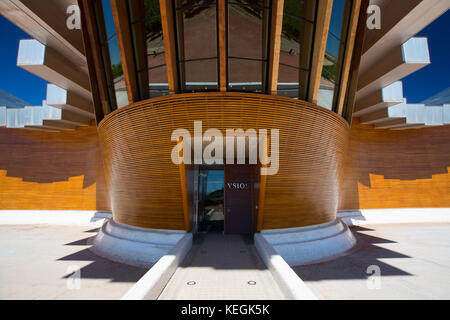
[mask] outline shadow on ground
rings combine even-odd
[[[87,248],[86,248],[79,251],[56,260],[61,261],[93,261],[90,264],[80,269],[81,279],[110,279],[111,282],[137,282],[148,270],[148,269],[131,266],[114,262],[96,255]],[[68,246],[87,246],[95,236],[94,235],[70,243],[64,244]],[[84,231],[90,233],[97,233],[100,228]],[[71,273],[62,278],[66,279],[70,277],[75,273]]]
[[[372,236],[364,233],[376,230],[362,227],[352,227],[351,229],[358,241],[356,246],[351,253],[335,260],[311,265],[293,267],[294,271],[305,281],[336,280],[367,279],[373,273],[367,273],[367,268],[372,265],[378,266],[382,272],[382,276],[403,276],[408,275],[412,276],[411,274],[381,261],[380,259],[393,258],[411,258],[411,257],[388,249],[377,246],[378,244],[397,243],[391,240]]]

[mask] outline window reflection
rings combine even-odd
[[[311,64],[311,60],[314,32],[314,25],[316,10],[316,0],[285,0],[284,5],[284,11],[280,49],[280,60],[278,80],[278,95],[294,98],[307,99],[308,83]]]
[[[110,0],[102,0],[101,3],[96,2],[96,10],[98,27],[100,34],[102,55],[106,74],[110,104],[112,110],[123,107],[128,104],[128,98],[125,81],[123,74],[122,65],[112,12]]]
[[[141,99],[146,99],[150,97],[157,97],[169,94],[166,65],[165,52],[162,29],[159,0],[146,0],[142,1],[128,0],[128,4],[130,17],[136,64],[137,74]]]
[[[177,41],[178,47],[178,58],[180,82],[182,92],[213,90],[218,91],[218,83],[217,22],[217,10],[216,1],[208,0],[175,0]]]
[[[344,55],[347,37],[348,29],[349,12],[352,5],[352,1],[340,0],[334,0],[333,3],[332,13],[327,41],[326,50],[323,67],[318,99],[318,105],[331,110],[335,108],[337,97],[339,90],[340,77],[342,66],[342,62]]]
[[[271,1],[267,0],[244,0],[227,1],[228,11],[228,45],[227,49],[228,61],[228,90],[266,92],[267,67],[269,23],[270,7]]]

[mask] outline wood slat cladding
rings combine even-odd
[[[375,129],[371,126],[359,124],[358,118],[353,120],[350,136],[349,150],[345,168],[344,180],[341,189],[340,209],[416,208],[439,207],[450,207],[450,126],[404,130]]]
[[[72,131],[56,132],[43,132],[15,129],[0,128],[0,210],[110,210],[108,193],[105,184],[101,157],[98,142],[96,126],[88,126]]]
[[[334,219],[338,205],[340,173],[347,144],[349,128],[344,119],[329,110],[298,100],[258,94],[229,93],[204,93],[182,94],[142,101],[115,111],[106,117],[99,125],[99,136],[104,158],[107,183],[109,187],[114,218],[117,222],[140,227],[170,229],[185,229],[179,168],[171,162],[171,151],[176,142],[171,142],[171,131],[183,127],[193,133],[194,120],[203,120],[203,131],[212,128],[220,129],[224,133],[226,129],[280,129],[280,173],[266,178],[264,211],[259,213],[263,229],[296,227],[323,223]],[[188,189],[192,183],[187,181]]]

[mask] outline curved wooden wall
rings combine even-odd
[[[349,128],[344,119],[329,110],[301,101],[280,97],[257,94],[229,93],[205,93],[183,94],[143,101],[115,111],[106,117],[100,124],[98,128],[114,218],[117,222],[140,227],[168,229],[187,229],[188,222],[184,219],[179,167],[171,163],[171,151],[175,143],[170,141],[173,129],[186,128],[193,134],[193,124],[195,120],[203,120],[203,131],[209,128],[225,129],[229,128],[280,129],[280,168],[277,175],[267,177],[264,208],[262,213],[262,229],[297,227],[322,223],[334,220],[338,204],[340,175],[348,139]]]

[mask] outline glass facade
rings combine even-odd
[[[228,90],[233,91],[241,91],[266,92],[267,80],[267,71],[269,40],[269,33],[270,11],[271,1],[267,0],[247,0],[235,1],[231,0],[227,2],[227,38]]]
[[[342,67],[342,61],[344,56],[347,39],[349,19],[349,15],[353,1],[345,0],[334,0],[333,3],[332,13],[328,35],[325,55],[322,73],[321,83],[319,91],[318,104],[321,106],[331,110],[335,110],[337,97],[339,90],[340,79]]]
[[[99,34],[101,41],[100,45],[103,58],[104,67],[106,74],[108,89],[109,102],[112,110],[123,107],[128,104],[128,96],[125,82],[123,72],[118,42],[112,12],[110,0],[102,0],[100,1],[96,1],[95,6]]]
[[[205,91],[218,91],[218,47],[217,24],[217,5],[216,1],[210,0],[175,0],[175,13],[177,41],[177,53],[179,73],[179,78],[182,92]]]
[[[317,3],[317,0],[285,0],[280,49],[280,56],[278,80],[278,87],[277,89],[278,95],[306,100],[308,89],[312,55]]]
[[[277,95],[307,101],[314,99],[308,95],[318,96],[318,105],[337,112],[337,100],[340,95],[342,66],[346,51],[353,0],[333,0],[330,23],[327,35],[317,34],[323,28],[317,28],[317,21],[325,19],[323,11],[318,12],[319,0],[285,0],[282,8],[275,7],[272,0],[171,0],[164,2],[157,0],[127,0],[125,7],[118,6],[115,18],[127,20],[129,28],[117,38],[110,0],[97,0],[92,2],[96,12],[97,26],[101,40],[100,45],[106,76],[111,110],[127,105],[128,99],[120,53],[126,57],[131,78],[130,83],[136,83],[139,88],[132,88],[134,101],[169,95],[169,76],[173,78],[173,93],[182,93],[223,90],[251,92],[269,94],[269,81],[276,81]],[[282,23],[278,62],[276,52],[273,63],[278,63],[278,79],[269,79],[270,55],[275,22]],[[314,51],[322,46],[314,42],[323,40],[323,36],[327,37],[324,60],[320,75],[312,75],[314,57]],[[165,42],[163,35],[163,23],[168,33],[174,65],[168,76]],[[282,19],[272,20],[272,7],[282,10]],[[318,91],[312,93],[311,86],[318,87],[316,83],[310,84],[311,79],[321,79]],[[161,15],[160,3],[166,6],[167,14]],[[227,88],[219,88],[219,80],[223,81]],[[219,33],[219,20],[225,22]],[[219,64],[219,56],[223,58],[223,66]],[[120,52],[118,39],[124,47]],[[133,55],[131,61],[128,54]]]
[[[136,72],[138,80],[140,97],[144,99],[161,96],[169,94],[169,90],[167,76],[165,49],[163,38],[159,0],[146,0],[142,1],[128,0],[128,7],[130,18],[131,30],[135,56]]]

